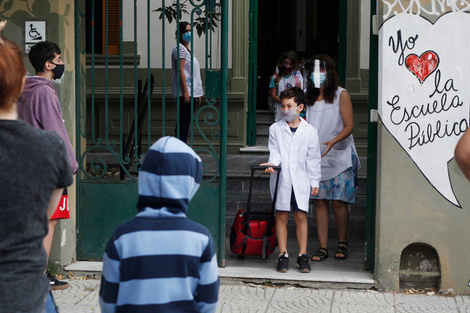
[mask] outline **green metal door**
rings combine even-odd
[[[202,158],[204,165],[204,177],[200,189],[189,205],[188,217],[206,226],[212,234],[218,255],[219,265],[224,267],[225,261],[224,245],[227,137],[227,117],[228,11],[227,0],[183,1],[141,1],[107,0],[76,0],[75,30],[76,58],[77,157],[80,167],[77,178],[77,259],[82,260],[101,259],[108,239],[116,227],[136,214],[138,172],[146,152],[152,144],[162,136],[175,135],[175,126],[179,124],[179,99],[173,99],[171,91],[171,51],[176,44],[175,31],[180,21],[188,21],[192,26],[191,54],[199,60],[205,93],[199,106],[192,100],[192,112],[188,143]]]
[[[247,146],[256,146],[256,129],[257,87],[258,80],[257,79],[258,74],[257,71],[257,60],[258,54],[257,50],[258,40],[258,0],[250,0],[249,19],[249,64],[248,93],[248,103],[247,126]]]
[[[378,127],[376,122],[372,122],[370,117],[372,110],[377,110],[378,104],[378,36],[373,34],[373,18],[377,13],[377,2],[371,1],[370,28],[369,73],[369,118],[368,131],[367,154],[367,184],[366,237],[365,270],[373,272],[375,264],[375,240],[376,200],[377,166],[377,131]]]

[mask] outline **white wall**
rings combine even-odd
[[[361,0],[361,31],[360,54],[360,69],[369,69],[369,55],[370,33],[370,0]]]
[[[160,12],[151,12],[161,6],[161,1],[156,2],[152,1],[148,9],[146,0],[137,0],[137,32],[138,52],[141,56],[140,68],[146,68],[148,63],[147,44],[147,29],[150,29],[150,64],[152,68],[162,68],[162,51],[165,51],[165,68],[171,68],[171,51],[176,44],[175,33],[177,25],[174,19],[170,25],[165,18],[165,42],[162,44],[162,20],[158,19]],[[134,3],[130,1],[123,1],[123,41],[134,41]],[[205,68],[206,38],[204,34],[199,38],[195,29],[192,34],[195,54],[202,68]],[[212,33],[212,52],[214,56],[212,66],[214,68],[220,67],[220,44],[221,24],[219,22],[215,32]],[[229,53],[229,69],[232,65],[231,58],[232,40],[231,32],[232,18],[229,10],[229,26],[228,39],[229,45],[228,49]],[[181,20],[190,22],[191,15],[184,15]],[[192,7],[187,1],[187,10],[191,13]],[[147,15],[150,10],[150,26],[148,26]],[[166,6],[171,4],[173,0],[168,0],[164,2]],[[199,17],[196,13],[192,11],[193,19]],[[231,6],[231,0],[227,2],[230,9]],[[194,1],[198,3],[202,1]]]

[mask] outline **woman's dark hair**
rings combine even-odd
[[[313,57],[306,63],[304,72],[306,76],[306,97],[307,105],[311,106],[315,103],[318,98],[320,94],[320,89],[315,87],[310,77],[314,69],[314,60],[320,60],[320,69],[325,70],[326,74],[326,80],[324,88],[324,94],[325,102],[329,103],[333,103],[336,93],[336,91],[339,85],[339,81],[337,72],[335,68],[335,63],[332,58],[327,55],[317,55]]]
[[[9,110],[11,106],[17,102],[21,95],[23,83],[23,80],[26,74],[26,69],[24,64],[22,51],[15,43],[0,35],[0,109],[5,110]]]
[[[38,73],[44,72],[45,64],[48,60],[50,62],[55,58],[56,54],[61,54],[61,49],[53,42],[44,41],[36,44],[32,47],[29,53],[29,59],[37,74]]]
[[[178,37],[178,30],[179,28],[179,32],[180,36],[178,40],[178,42],[185,44],[182,41],[182,36],[183,34],[186,30],[186,26],[191,24],[185,21],[181,21],[180,23],[179,21],[179,25],[175,33],[175,36]]]
[[[292,51],[287,51],[283,53],[282,53],[280,57],[276,66],[278,67],[278,71],[274,75],[275,77],[274,82],[276,86],[277,87],[283,75],[282,71],[280,67],[282,63],[283,60],[288,59],[291,61],[293,67],[293,71],[295,71],[297,67],[297,60],[296,53]]]

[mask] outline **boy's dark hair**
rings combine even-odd
[[[55,58],[56,54],[61,54],[61,50],[58,45],[52,42],[44,41],[38,43],[32,47],[29,53],[29,59],[33,67],[37,73],[44,72],[45,64],[47,61],[51,61]]]
[[[289,99],[294,98],[294,102],[298,103],[297,104],[297,105],[304,104],[305,106],[305,97],[304,93],[302,89],[298,87],[290,87],[292,88],[288,88],[281,92],[280,97],[281,100],[285,98]]]

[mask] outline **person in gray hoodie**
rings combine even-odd
[[[78,163],[75,158],[75,154],[65,127],[59,100],[57,93],[54,89],[52,83],[52,79],[60,79],[64,71],[64,64],[61,59],[61,49],[54,43],[46,41],[35,44],[31,49],[29,55],[29,59],[36,72],[36,76],[31,76],[27,77],[18,108],[18,118],[35,127],[56,132],[62,139],[65,143],[72,173],[75,174],[78,168]],[[62,198],[56,210],[49,221],[49,231],[43,242],[48,258],[51,250],[54,232],[59,219],[65,219],[70,218],[68,207],[68,201],[67,190],[65,190]],[[69,285],[65,282],[59,281],[52,275],[46,274],[50,281],[51,287],[54,290],[67,288]]]

